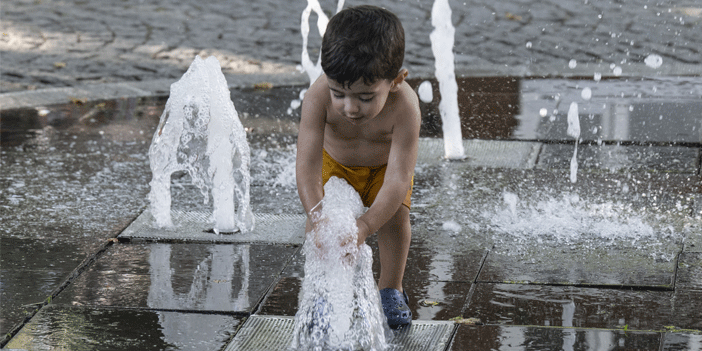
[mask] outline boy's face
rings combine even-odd
[[[362,78],[355,82],[350,87],[346,87],[336,81],[327,78],[331,96],[332,105],[336,112],[353,125],[360,125],[364,124],[378,116],[385,105],[387,99],[390,92],[396,90],[394,82],[387,79],[381,79],[370,85],[365,84]]]

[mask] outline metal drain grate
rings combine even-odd
[[[305,236],[304,232],[306,216],[297,214],[284,214],[280,215],[268,214],[254,214],[256,225],[253,231],[249,233],[239,233],[241,232],[216,234],[212,233],[211,213],[193,211],[189,212],[179,211],[172,211],[172,218],[174,222],[174,228],[155,228],[153,216],[148,207],[134,222],[119,235],[120,238],[157,240],[175,240],[213,242],[244,242],[249,243],[256,242],[290,244],[303,244]]]
[[[294,323],[294,317],[276,316],[262,316],[252,315],[243,325],[225,351],[286,351],[291,342]],[[413,351],[441,351],[445,350],[450,340],[455,324],[447,321],[414,321],[408,330],[395,333],[391,342],[392,350]]]

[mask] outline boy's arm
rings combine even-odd
[[[296,167],[296,179],[299,197],[309,219],[312,209],[323,199],[322,168],[322,153],[327,105],[330,98],[325,76],[321,76],[306,92],[301,109],[301,118],[298,136]]]
[[[421,115],[417,97],[413,90],[405,83],[401,91],[402,97],[400,103],[402,108],[398,109],[398,122],[394,125],[388,162],[383,184],[374,202],[366,213],[360,217],[357,223],[359,230],[358,244],[364,242],[367,237],[382,227],[398,210],[406,196],[411,184],[417,157],[419,132],[421,124]]]

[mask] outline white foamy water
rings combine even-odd
[[[372,274],[372,253],[368,244],[356,245],[357,233],[356,220],[364,211],[360,197],[350,185],[340,178],[332,177],[324,187],[325,196],[321,203],[320,224],[314,231],[308,233],[303,249],[306,258],[305,267],[305,276],[299,298],[299,307],[295,319],[292,348],[296,350],[384,350],[388,348],[389,329],[383,313],[378,290]]]
[[[194,185],[200,189],[206,204],[211,194],[213,201],[213,217],[215,232],[248,231],[253,230],[254,220],[249,205],[250,176],[249,172],[250,154],[245,132],[230,96],[227,83],[217,59],[212,56],[204,60],[197,56],[181,79],[171,85],[170,95],[149,149],[150,163],[152,173],[151,190],[149,194],[152,213],[159,228],[173,226],[170,213],[171,203],[171,173],[179,171],[187,171]]]
[[[488,228],[495,232],[497,240],[508,242],[512,245],[523,246],[550,244],[559,246],[572,244],[598,246],[597,247],[621,246],[623,242],[628,247],[643,247],[662,240],[669,241],[676,234],[672,228],[655,228],[646,221],[646,215],[641,213],[639,209],[626,203],[607,201],[584,201],[576,194],[565,193],[559,197],[550,197],[536,201],[522,201],[517,194],[505,192],[503,205],[498,205],[492,210],[483,210],[482,217],[488,221]]]
[[[430,35],[432,49],[435,59],[435,74],[438,81],[441,98],[439,108],[442,121],[445,155],[446,159],[461,159],[465,157],[457,97],[457,85],[454,66],[454,55],[453,51],[455,30],[452,24],[451,15],[451,9],[447,0],[435,0],[432,9],[432,24],[434,29]]]
[[[577,169],[578,171],[577,154],[580,135],[581,129],[580,131],[579,111],[577,102],[572,102],[569,108],[567,119],[568,123],[567,134],[575,138],[575,143],[574,152],[570,164],[570,179],[571,183],[576,183],[577,179]]]

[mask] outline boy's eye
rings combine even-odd
[[[359,97],[359,100],[363,102],[369,102],[373,100],[373,97],[372,96],[368,98],[365,98]]]

